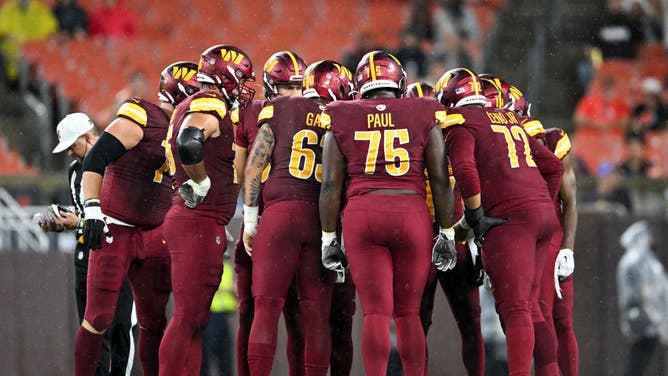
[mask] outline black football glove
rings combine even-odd
[[[341,246],[336,238],[333,238],[328,244],[323,241],[321,248],[321,259],[323,266],[327,269],[337,273],[337,282],[341,283],[345,281],[345,269],[348,265],[346,256]]]
[[[432,249],[432,263],[436,266],[438,270],[445,272],[454,268],[457,262],[457,254],[454,237],[454,229],[450,228],[446,229],[441,228],[438,235],[435,239],[434,245]]]
[[[475,239],[475,243],[478,247],[482,247],[486,233],[492,228],[496,226],[501,225],[507,222],[507,220],[499,218],[485,216],[482,206],[472,210],[466,209],[464,214],[465,214],[466,221],[470,227],[474,230]]]
[[[95,250],[101,248],[103,236],[106,237],[106,243],[113,243],[113,238],[105,221],[102,215],[99,199],[90,199],[85,201],[84,206],[84,218],[83,233],[84,245],[86,248]]]

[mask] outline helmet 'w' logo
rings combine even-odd
[[[188,68],[186,67],[175,67],[172,72],[174,79],[182,79],[186,81],[190,80],[196,73],[196,71]]]
[[[239,64],[243,60],[245,56],[242,54],[232,50],[220,49],[221,54],[221,58],[225,61],[231,61],[235,64]]]

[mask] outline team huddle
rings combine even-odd
[[[138,350],[144,375],[200,375],[202,336],[222,273],[223,257],[227,244],[225,227],[233,217],[240,191],[243,198],[243,223],[234,253],[239,319],[236,349],[238,375],[270,375],[276,351],[279,315],[283,312],[288,335],[286,350],[291,375],[350,375],[353,350],[351,330],[357,292],[363,313],[361,348],[366,375],[386,375],[390,350],[390,320],[394,320],[399,355],[406,375],[427,375],[427,336],[437,281],[446,293],[460,332],[462,360],[469,375],[484,375],[484,347],[480,324],[479,286],[488,280],[507,341],[509,374],[531,375],[532,363],[537,375],[577,375],[578,351],[572,325],[573,287],[573,247],[576,223],[574,174],[568,156],[571,144],[562,129],[546,129],[529,112],[530,106],[521,92],[500,78],[460,68],[446,71],[434,87],[419,82],[406,87],[406,74],[399,60],[385,51],[371,51],[361,59],[355,72],[330,59],[308,65],[294,52],[282,51],[270,56],[263,68],[264,100],[257,100],[247,82],[255,80],[251,60],[243,50],[229,45],[215,45],[202,53],[199,63],[177,62],[162,71],[157,104],[142,98],[128,98],[83,161],[83,243],[89,249],[86,310],[75,340],[75,375],[94,376],[100,357],[104,332],[113,320],[121,284],[127,275],[132,288],[140,330]],[[170,294],[174,296],[174,312],[168,324],[165,311]]]

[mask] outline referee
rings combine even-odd
[[[74,213],[59,207],[55,207],[56,213],[50,217],[54,222],[45,221],[40,222],[40,227],[46,231],[62,231],[66,229],[74,229],[78,240],[82,240],[83,208],[83,196],[81,188],[82,161],[98,139],[98,133],[91,119],[85,113],[73,113],[66,116],[57,126],[58,144],[53,150],[54,154],[66,151],[74,160],[70,165],[68,171],[70,196],[74,209]],[[130,286],[126,277],[120,291],[118,299],[118,304],[113,323],[105,332],[103,350],[100,361],[95,376],[123,376],[131,372],[134,355],[134,348],[132,334],[132,324],[133,298]],[[79,322],[83,320],[86,305],[87,275],[89,250],[84,247],[81,242],[77,241],[74,260],[75,268],[75,291]]]

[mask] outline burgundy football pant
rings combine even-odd
[[[355,300],[355,286],[353,283],[351,275],[347,271],[345,283],[341,284],[334,284],[332,295],[330,314],[330,329],[332,341],[330,363],[330,376],[349,376],[351,372],[353,356],[353,348],[352,333],[353,317],[356,309]]]
[[[167,215],[163,225],[164,233],[171,256],[171,274],[174,297],[174,311],[160,346],[160,376],[181,375],[199,375],[201,365],[202,333],[206,326],[210,315],[210,307],[213,296],[219,285],[223,269],[223,254],[226,248],[226,236],[225,227],[214,218],[192,215],[176,215],[171,209]]]
[[[481,330],[480,317],[480,303],[478,286],[473,283],[473,261],[467,246],[463,244],[457,244],[458,262],[453,270],[446,272],[439,272],[435,266],[431,267],[427,283],[422,297],[420,314],[423,329],[426,336],[432,321],[432,313],[437,283],[439,283],[447,299],[461,335],[461,356],[468,375],[484,375],[484,343]],[[428,360],[428,349],[425,367],[425,375],[427,374]]]
[[[248,343],[254,315],[254,302],[252,294],[252,258],[247,254],[242,240],[243,226],[242,222],[238,239],[235,245],[234,269],[236,274],[236,283],[238,307],[239,325],[236,340],[237,375],[242,376],[249,376],[250,372],[248,364]],[[299,311],[299,304],[296,280],[292,281],[286,297],[283,313],[287,334],[286,352],[288,360],[290,376],[304,376],[304,349],[303,320]]]
[[[558,225],[553,207],[545,205],[523,211],[517,210],[503,217],[509,221],[505,224],[491,229],[486,236],[482,254],[484,268],[491,280],[497,310],[506,334],[509,372],[511,376],[519,375],[526,376],[531,375],[531,363],[535,337],[539,337],[545,346],[540,359],[536,357],[536,374],[558,375],[556,339],[543,317],[538,301],[545,263],[552,234]],[[547,348],[551,343],[553,348]]]
[[[270,375],[277,342],[277,324],[291,282],[297,274],[300,311],[303,319],[305,340],[304,363],[306,375],[326,375],[329,365],[331,346],[329,319],[334,274],[324,269],[321,263],[319,214],[317,202],[293,201],[282,201],[265,206],[253,244],[253,268],[252,289],[255,305],[255,315],[251,329],[248,348],[248,359],[251,375],[258,376]]]
[[[557,344],[548,344],[547,350],[554,346],[558,348],[558,364],[564,376],[578,375],[578,349],[572,323],[573,291],[572,276],[560,283],[562,291],[562,299],[557,298],[554,286],[554,271],[556,259],[562,244],[563,233],[560,227],[554,232],[551,240],[549,253],[545,264],[539,302],[545,321],[555,333]],[[539,358],[545,350],[542,342],[537,337],[534,351],[535,357]]]
[[[351,197],[343,213],[343,236],[351,272],[361,303],[364,316],[362,332],[362,350],[366,376],[385,376],[390,352],[390,319],[394,316],[397,332],[397,345],[406,376],[423,375],[425,364],[425,340],[420,321],[420,302],[430,268],[432,238],[431,217],[423,196],[417,195],[393,195],[368,194]]]
[[[112,322],[116,308],[121,283],[127,274],[133,291],[137,315],[140,327],[139,354],[144,375],[158,375],[158,349],[166,323],[165,309],[170,293],[170,282],[169,278],[170,262],[162,237],[161,227],[151,230],[144,230],[137,228],[110,224],[109,228],[113,238],[113,244],[104,243],[101,249],[90,252],[87,279],[87,302],[84,318],[97,331],[104,331]],[[93,376],[101,353],[103,337],[80,327],[75,338],[75,375],[80,376]]]
[[[578,345],[574,331],[573,324],[573,301],[574,297],[573,282],[573,275],[560,282],[562,298],[555,301],[553,316],[558,342],[558,363],[563,376],[578,376],[579,356]]]

